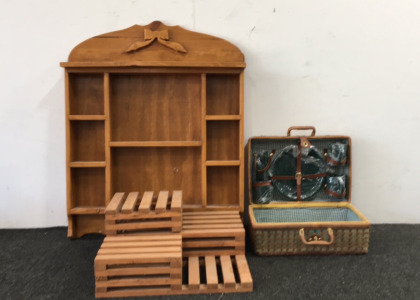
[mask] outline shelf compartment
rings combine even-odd
[[[103,121],[105,120],[105,116],[103,115],[69,115],[68,118],[69,120],[74,121]]]
[[[200,141],[145,141],[141,142],[119,141],[114,141],[109,143],[111,147],[198,147],[202,146],[202,142]]]
[[[239,167],[233,166],[212,167],[207,167],[207,206],[235,206],[243,200],[241,199],[238,200],[239,196]]]
[[[205,119],[208,121],[227,120],[240,120],[241,118],[241,116],[239,115],[207,115]]]
[[[100,214],[104,214],[105,210],[105,206],[78,206],[80,207],[75,207],[71,209],[70,210],[70,214],[73,215],[89,215]]]
[[[70,152],[70,161],[105,161],[105,139],[104,122],[92,121],[72,121],[70,124],[70,143],[71,147]]]
[[[239,90],[240,92],[239,78],[240,78],[238,74],[207,74],[206,81],[206,107],[207,115],[240,115],[240,109]]]
[[[201,140],[201,74],[111,74],[110,79],[110,112],[112,141],[194,141]]]
[[[104,115],[104,87],[103,74],[87,74],[69,73],[69,99],[70,115]]]
[[[73,168],[70,170],[71,174],[71,199],[70,203],[71,209],[78,207],[101,207],[105,205],[105,168]]]
[[[111,150],[111,181],[112,193],[123,191],[138,191],[140,195],[147,191],[153,191],[156,193],[162,190],[183,190],[183,204],[188,204],[197,205],[201,204],[201,167],[201,147],[139,147],[135,148],[131,147],[113,147]]]
[[[99,214],[80,214],[71,216],[72,224],[69,228],[69,237],[75,238],[79,238],[87,234],[98,233],[104,233],[105,231],[104,227],[105,223],[105,217],[103,214]]]
[[[239,160],[239,121],[208,121],[207,124],[207,160]]]
[[[104,161],[87,161],[89,162],[83,161],[73,161],[75,162],[70,162],[69,165],[72,168],[97,168],[106,167],[106,162]]]

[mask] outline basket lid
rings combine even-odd
[[[311,136],[296,135],[292,137],[290,128],[287,136],[270,136],[252,137],[248,140],[247,151],[248,156],[247,163],[247,175],[249,191],[248,196],[249,204],[264,204],[273,203],[277,204],[295,202],[350,202],[351,178],[351,139],[347,136],[316,136],[314,127]],[[303,128],[307,130],[308,126]]]

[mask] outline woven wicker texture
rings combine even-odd
[[[303,244],[299,236],[299,229],[283,229],[279,230],[275,229],[271,230],[251,230],[251,239],[252,237],[255,252],[260,255],[321,255],[344,254],[362,254],[368,252],[369,242],[369,228],[362,228],[358,229],[350,228],[341,228],[339,229],[333,229],[335,238],[335,242],[330,245],[324,246],[315,245],[313,246]],[[327,231],[322,231],[323,238],[327,238],[325,232]]]
[[[255,209],[253,210],[256,222],[259,223],[291,223],[314,222],[335,222],[362,221],[350,208],[329,208],[323,207],[321,208],[285,208]]]

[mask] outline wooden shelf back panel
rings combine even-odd
[[[183,204],[190,204],[197,205],[201,204],[201,149],[197,147],[188,147],[160,148],[112,148],[111,152],[112,160],[111,164],[112,168],[112,180],[111,184],[113,193],[123,191],[138,191],[141,195],[146,191],[154,191],[156,195],[160,190],[182,190],[183,200]]]
[[[224,206],[234,206],[239,204],[242,199],[238,199],[239,195],[239,167],[232,167],[207,167],[207,203],[210,207],[211,205]]]
[[[71,121],[70,126],[70,142],[71,146],[70,155],[70,161],[105,161],[105,140],[104,121]]]
[[[99,215],[97,214],[91,215],[85,214],[87,215],[73,215],[73,226],[71,226],[77,230],[72,230],[73,235],[70,237],[79,238],[86,234],[97,233],[105,233],[105,217],[103,214]]]
[[[239,160],[239,121],[208,121],[207,124],[207,160]]]
[[[201,74],[113,74],[110,80],[111,91],[110,104],[112,141],[199,141],[201,137]]]
[[[72,207],[87,206],[105,206],[105,168],[72,168],[71,171],[71,180],[72,202]]]
[[[207,99],[206,103],[207,107],[207,115],[240,115],[239,86],[239,75],[233,74],[207,74],[207,84],[206,95]]]
[[[103,74],[82,74],[72,73],[68,75],[70,80],[69,79],[70,84],[69,88],[70,104],[70,115],[104,115],[104,91]]]

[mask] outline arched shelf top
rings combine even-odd
[[[186,30],[179,26],[168,26],[159,21],[155,21],[145,26],[137,25],[118,31],[102,34],[83,41],[72,50],[67,62],[62,62],[61,67],[161,67],[214,67],[245,68],[244,55],[236,46],[225,40],[213,36]]]

